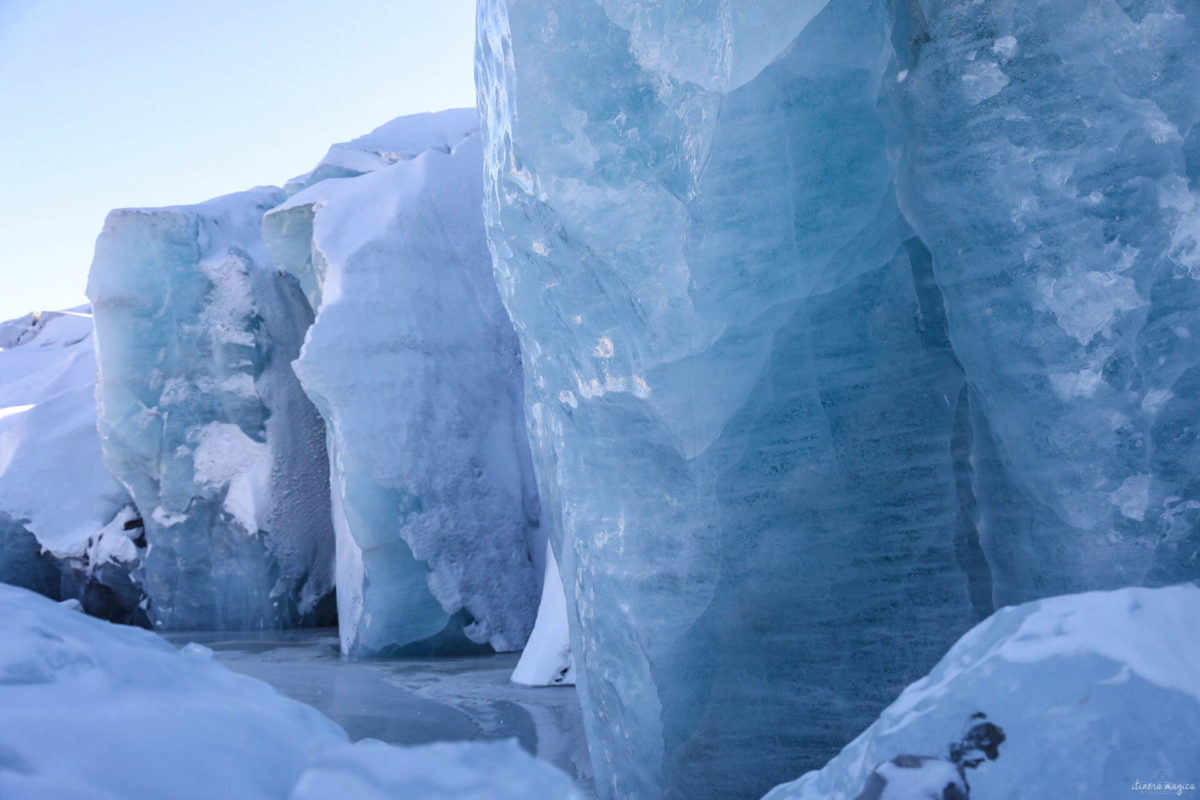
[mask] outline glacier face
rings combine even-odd
[[[537,497],[523,421],[521,364],[518,344],[493,282],[482,217],[482,156],[473,109],[398,119],[330,154],[364,148],[400,155],[359,165],[362,175],[323,180],[303,189],[264,217],[266,244],[277,263],[296,277],[318,313],[294,368],[327,423],[337,544],[339,621],[343,652],[356,656],[395,652],[449,652],[488,644],[498,651],[521,649],[534,625],[545,540],[539,530]]]
[[[775,778],[821,763],[977,620],[1000,605],[1062,592],[1196,578],[1193,428],[1187,409],[1193,368],[1197,150],[1194,5],[1172,2],[902,2],[858,0],[764,5],[769,25],[726,3],[481,1],[476,71],[486,148],[486,211],[498,282],[523,344],[530,430],[545,519],[562,569],[581,694],[599,789],[609,797],[751,797]]]
[[[1136,588],[1055,597],[1001,610],[965,635],[927,676],[914,683],[827,766],[770,792],[763,800],[855,800],[876,767],[900,756],[948,757],[947,744],[956,742],[981,713],[1004,733],[997,755],[966,771],[972,798],[1017,797],[1029,800],[1054,800],[1065,797],[1117,797],[1140,794],[1137,784],[1195,784],[1200,758],[1195,743],[1200,732],[1200,675],[1194,667],[1200,659],[1200,587],[1186,585],[1155,589]],[[915,792],[900,797],[942,797]]]
[[[253,628],[286,626],[322,617],[321,602],[332,589],[333,542],[322,424],[290,368],[312,315],[296,282],[270,266],[259,232],[263,213],[285,198],[279,189],[261,188],[192,206],[112,212],[99,238],[88,287],[95,314],[99,369],[97,397],[106,466],[128,489],[144,519],[150,549],[144,563],[144,582],[154,623],[165,628]]]

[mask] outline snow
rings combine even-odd
[[[1188,584],[1158,589],[1133,588],[1055,597],[1003,609],[964,635],[927,676],[910,685],[869,728],[823,768],[773,790],[764,800],[854,800],[877,764],[880,775],[910,777],[886,763],[899,755],[930,756],[941,755],[975,713],[982,712],[1006,734],[997,758],[967,772],[972,797],[1020,797],[1024,800],[1124,796],[1135,783],[1166,775],[1182,782],[1200,773],[1200,752],[1195,748],[1200,724],[1200,587]],[[926,795],[899,793],[904,798]]]
[[[398,797],[414,800],[575,800],[580,796],[565,774],[525,754],[514,742],[442,744],[402,749],[368,739],[350,744],[344,731],[311,707],[289,699],[262,682],[231,672],[212,659],[212,650],[196,643],[177,651],[154,633],[98,621],[24,590],[0,585],[0,750],[0,796],[36,800],[89,797],[101,800],[143,800],[235,797],[241,800],[303,800],[334,797],[355,800]]]
[[[512,740],[466,746],[459,744],[438,744],[402,749],[394,748],[377,741],[368,740],[327,751],[308,768],[289,795],[289,800],[326,800],[333,797],[349,800],[510,800],[583,800],[566,776],[547,768],[531,770],[532,759]]]
[[[535,625],[512,677],[512,682],[530,686],[575,685],[575,667],[570,645],[566,600],[558,567],[551,546],[547,543],[543,588]]]
[[[451,109],[445,111],[404,116],[386,123],[370,133],[347,142],[333,145],[319,164],[309,173],[294,179],[285,187],[291,194],[330,178],[352,177],[381,169],[401,161],[410,160],[429,150],[448,152],[478,128],[478,120],[474,109]]]
[[[0,487],[0,514],[20,522],[36,536],[40,545],[58,556],[82,556],[89,540],[108,525],[129,501],[124,489],[103,469],[100,438],[96,431],[95,370],[91,314],[86,306],[69,311],[51,311],[0,324]]]

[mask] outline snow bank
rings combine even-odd
[[[369,740],[350,745],[343,730],[312,708],[285,697],[264,683],[233,673],[213,661],[207,648],[191,644],[179,652],[151,632],[104,623],[21,589],[0,585],[0,797],[33,800],[86,797],[101,800],[209,800],[214,797],[262,800],[333,798],[352,800],[398,797],[408,800],[573,800],[579,796],[565,775],[523,753],[514,743],[435,745],[405,750]]]
[[[67,597],[77,600],[87,612],[116,621],[144,623],[141,590],[130,577],[142,554],[141,527],[126,490],[104,469],[96,424],[95,363],[90,309],[86,306],[72,310],[43,312],[0,323],[0,582],[28,588],[56,599]]]
[[[0,324],[0,513],[24,522],[43,547],[60,557],[85,555],[89,537],[94,537],[130,501],[124,490],[103,468],[100,438],[96,430],[95,369],[91,314],[86,306],[75,310],[43,312]]]
[[[1137,588],[1056,597],[1003,609],[964,635],[928,675],[910,686],[869,728],[823,768],[770,792],[764,800],[855,800],[873,772],[894,781],[945,778],[947,748],[980,713],[1004,731],[997,757],[965,772],[974,797],[1055,800],[1071,797],[1125,797],[1137,783],[1200,783],[1200,593],[1194,584],[1156,589]],[[897,769],[896,759],[903,756],[942,756],[919,770]],[[915,793],[896,797],[942,797]]]

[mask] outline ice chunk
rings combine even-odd
[[[95,308],[99,359],[99,424],[108,468],[127,486],[145,522],[149,550],[144,571],[153,622],[165,628],[252,628],[286,626],[316,619],[322,612],[321,601],[332,589],[333,540],[322,424],[290,368],[312,314],[295,280],[273,268],[261,242],[261,215],[285,197],[279,189],[261,188],[192,206],[112,212],[98,241],[88,289]]]
[[[153,633],[101,622],[23,590],[0,585],[0,789],[0,796],[18,798],[84,797],[111,800],[206,799],[218,795],[248,800],[300,800],[335,797],[350,800],[402,797],[408,800],[576,800],[580,795],[561,771],[522,752],[515,742],[442,744],[404,750],[367,739],[351,746],[344,731],[310,706],[289,699],[262,682],[229,671],[211,658],[212,650],[192,643],[179,652]]]
[[[481,151],[477,132],[450,147],[443,130],[459,131],[467,114],[458,111],[395,121],[372,136],[400,133],[427,148],[420,154],[355,178],[327,179],[299,193],[264,217],[264,237],[276,261],[299,280],[318,313],[294,369],[327,423],[337,544],[339,621],[344,653],[366,656],[406,648],[411,652],[442,652],[485,644],[499,650],[521,649],[534,625],[544,539],[538,528],[538,510],[522,410],[522,372],[517,341],[493,280],[481,215]]]
[[[535,625],[519,662],[512,675],[512,682],[530,686],[575,685],[575,668],[570,645],[566,600],[558,567],[551,547],[547,542],[546,561],[542,594]]]
[[[1064,797],[1118,797],[1137,792],[1136,786],[1156,783],[1195,784],[1200,770],[1200,753],[1195,746],[1200,727],[1200,587],[1183,585],[1158,589],[1127,589],[1056,597],[1001,610],[964,636],[928,675],[910,686],[871,726],[822,769],[772,791],[764,800],[853,800],[860,797],[892,797],[859,792],[870,785],[872,770],[884,777],[897,776],[896,757],[935,756],[945,772],[946,759],[976,764],[967,774],[973,798],[1019,797],[1023,800],[1057,800]],[[978,724],[982,714],[1004,733],[997,750],[965,757],[963,749],[946,751],[946,742],[955,742],[964,726]],[[913,793],[899,797],[943,797]]]
[[[989,580],[970,514],[964,379],[949,344],[929,252],[898,211],[886,129],[876,103],[887,68],[888,21],[879,2],[767,4],[760,28],[744,28],[733,5],[628,2],[572,3],[488,1],[480,4],[477,74],[487,147],[487,213],[499,284],[522,341],[539,489],[564,580],[577,677],[599,789],[604,797],[752,797],[805,764],[821,764],[990,608]]]

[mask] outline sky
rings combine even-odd
[[[263,184],[277,185],[312,168],[332,143],[351,139],[403,114],[473,105],[474,0],[0,0],[0,321],[38,310],[81,305],[95,241],[110,208],[187,204]]]

